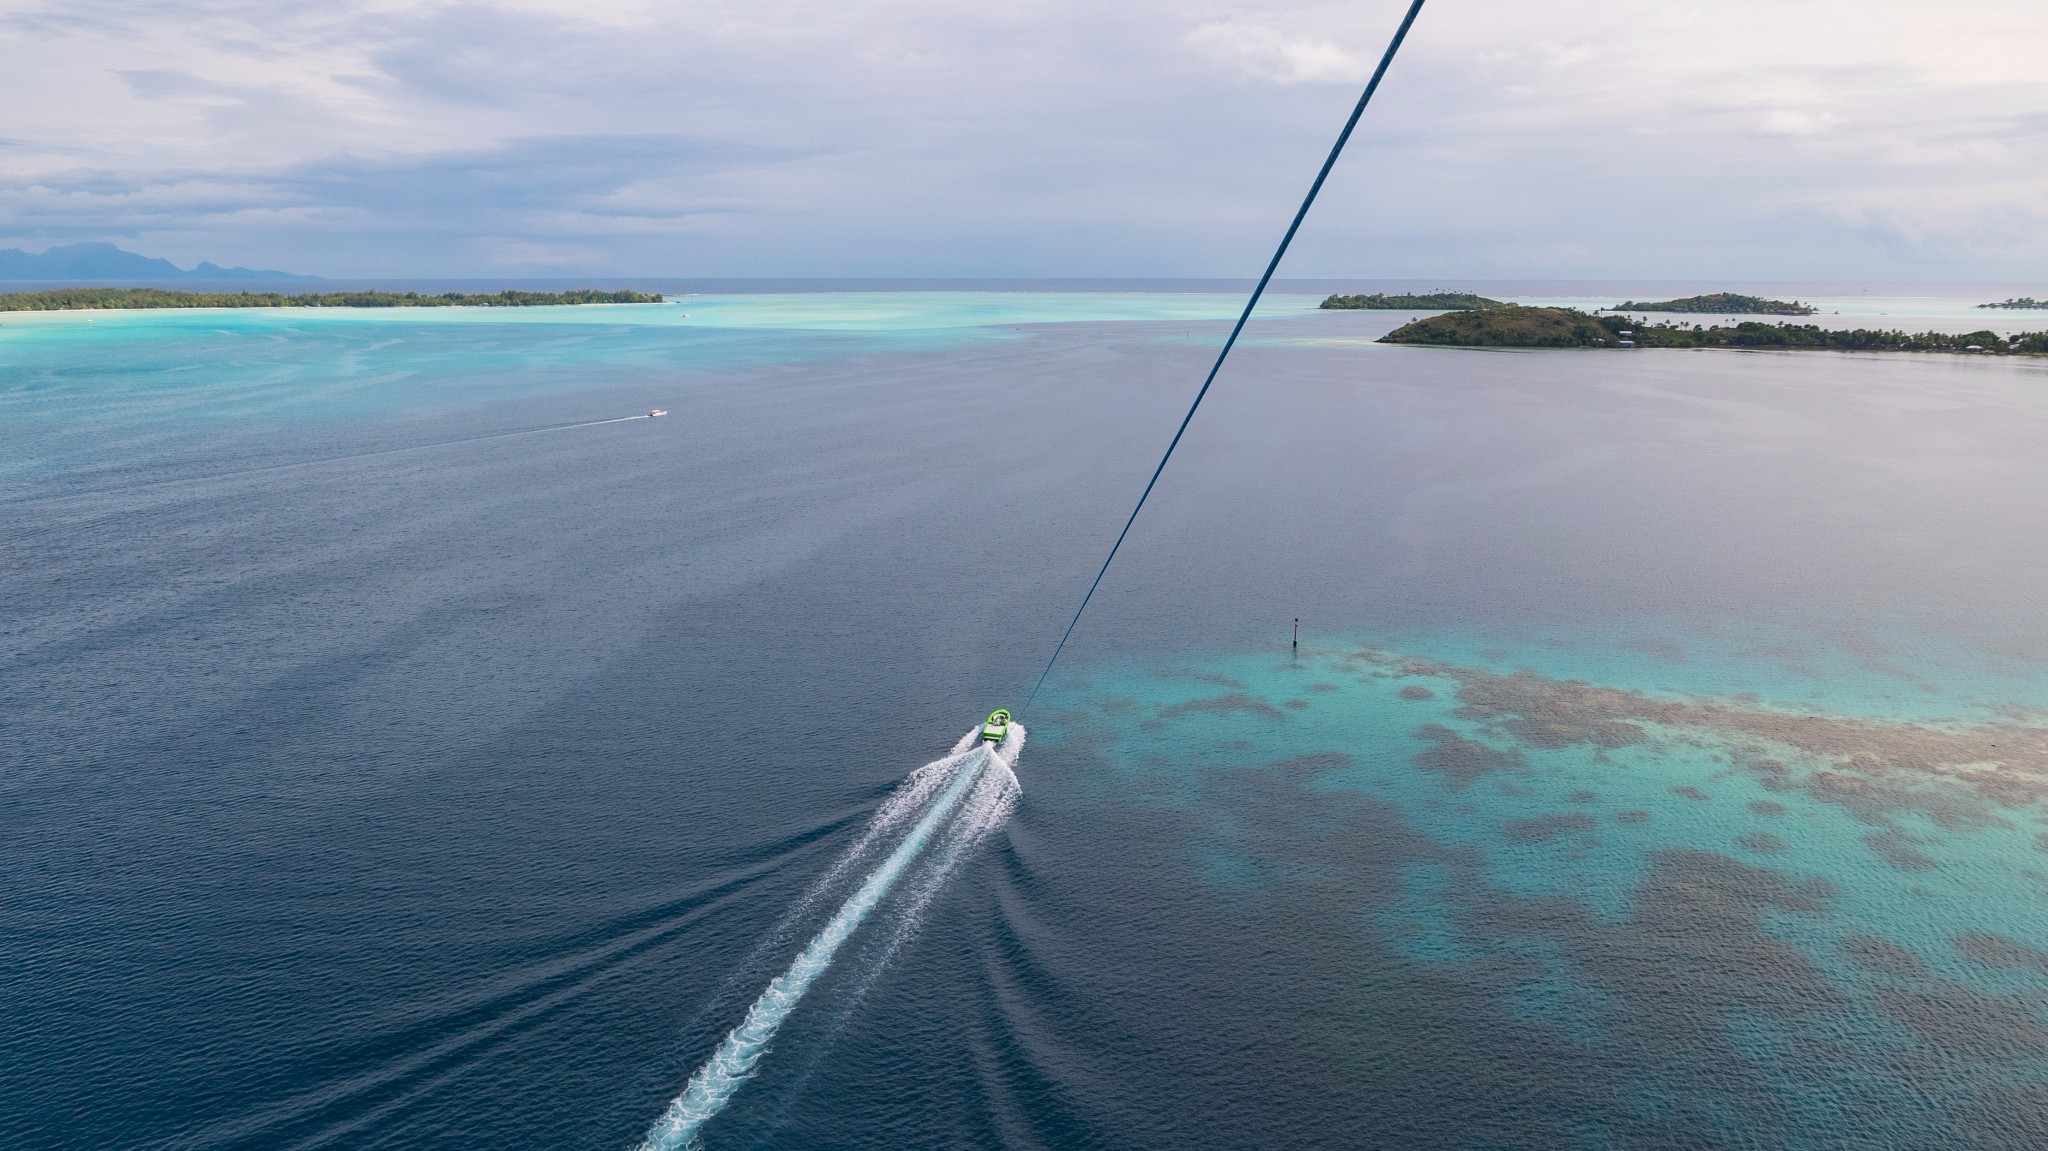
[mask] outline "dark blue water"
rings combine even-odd
[[[1382,317],[1290,315],[1267,321],[1212,400],[1033,715],[1016,808],[892,934],[862,929],[785,1023],[753,1078],[703,1133],[708,1147],[2033,1147],[2048,1139],[2048,824],[2044,824],[2048,374],[2035,364],[1926,357],[1499,354],[1371,347]],[[713,326],[624,313],[615,319],[164,317],[0,326],[0,1068],[0,1144],[33,1148],[632,1147],[832,908],[810,894],[905,776],[1028,685],[1213,349],[1219,322],[1182,296],[1168,312],[1074,300],[994,309],[986,299],[820,323],[833,303],[736,305]]]

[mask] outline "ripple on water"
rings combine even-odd
[[[1787,1146],[1826,1146],[1853,1131],[1890,1145],[1932,1140],[2015,1147],[2048,1122],[2039,1080],[2048,1072],[2048,879],[2036,848],[2048,792],[2048,730],[2028,718],[1939,722],[1777,707],[1761,699],[1657,692],[1570,675],[1474,666],[1411,652],[1359,647],[1278,660],[1247,655],[1197,667],[1098,674],[1071,716],[1104,780],[1096,802],[1176,807],[1194,867],[1227,899],[1287,906],[1352,940],[1350,996],[1382,1027],[1419,1027],[1417,1060],[1461,1063],[1446,1027],[1493,1035],[1510,1063],[1625,1068],[1586,1112],[1609,1137],[1761,1139]],[[1324,945],[1295,922],[1266,941],[1300,970],[1336,974]],[[1436,971],[1445,1000],[1426,1007],[1383,1002],[1404,963]],[[1302,1025],[1305,1044],[1346,1049],[1344,1012]],[[1342,1089],[1372,1094],[1367,1075],[1399,1075],[1381,1044]],[[1379,1103],[1405,1123],[1429,1093]],[[1509,1017],[1567,1043],[1555,1050],[1504,1023]],[[1542,1126],[1527,1115],[1501,1128],[1530,1139]]]

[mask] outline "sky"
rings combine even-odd
[[[468,0],[0,0],[0,247],[104,240],[188,266],[202,260],[336,276],[1254,276],[1263,263],[1406,6],[1404,0],[1114,0]],[[1292,277],[2048,281],[2048,5],[2038,0],[1430,0],[1282,272]]]

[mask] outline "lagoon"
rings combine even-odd
[[[706,1147],[2030,1145],[2048,1125],[2048,844],[2032,742],[2047,724],[2048,366],[1956,358],[1642,351],[1627,357],[1376,346],[1407,314],[1317,313],[1308,294],[1261,311],[1033,712],[1015,814],[938,891],[899,947],[852,948],[788,1020],[755,1079],[705,1131]],[[803,898],[893,786],[996,704],[1018,705],[1239,306],[1227,293],[788,293],[549,312],[64,314],[0,320],[0,693],[7,1002],[0,1140],[36,1147],[632,1146],[821,916]]]

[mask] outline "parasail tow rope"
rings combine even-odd
[[[1425,1],[1413,0],[1382,57],[1264,271],[1189,408],[1102,565],[1028,697],[1027,704],[1034,699],[1060,655],[1192,419],[1217,376],[1390,65]]]

